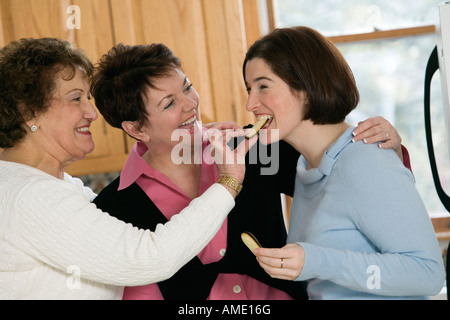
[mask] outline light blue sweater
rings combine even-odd
[[[306,160],[301,156],[298,161],[295,191],[291,213],[288,243],[299,243],[305,249],[305,263],[301,275],[295,280],[308,280],[308,292],[311,299],[424,299],[428,296],[437,294],[443,288],[445,273],[442,257],[432,225],[423,203],[416,189],[413,175],[401,162],[393,150],[379,149],[376,144],[367,145],[362,142],[351,143],[353,128],[349,128],[330,148],[324,156],[318,168],[308,170]]]

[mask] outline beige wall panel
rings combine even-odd
[[[216,111],[215,121],[229,121],[235,119],[234,106],[232,92],[230,65],[229,46],[227,37],[223,35],[227,34],[227,25],[226,16],[224,13],[224,2],[221,0],[203,0],[206,35],[208,40],[207,44],[211,73],[212,84],[214,89],[213,96],[213,100]],[[215,36],[221,33],[221,37]]]
[[[235,121],[240,125],[244,125],[250,122],[252,117],[245,109],[246,94],[242,79],[241,72],[242,62],[245,51],[245,39],[241,4],[240,0],[230,0],[226,1],[218,0],[203,0],[208,49],[210,60],[210,65],[212,81],[214,89],[214,102],[216,109],[216,115],[217,121]],[[216,35],[222,35],[220,38]]]
[[[143,32],[142,21],[140,11],[140,1],[134,0],[110,0],[111,5],[112,23],[114,44],[123,43],[127,45],[135,45],[139,43],[143,43]]]
[[[242,0],[244,19],[245,25],[246,43],[248,48],[261,36],[260,17],[259,15],[258,0]]]
[[[4,17],[3,19],[4,11],[5,10],[2,6],[2,3],[0,1],[0,48],[4,46],[5,45],[4,30]]]
[[[1,0],[0,4],[1,12],[1,17],[4,21],[3,26],[3,35],[5,44],[18,39],[26,37],[43,37],[48,36],[69,39],[71,31],[67,30],[66,25],[66,9],[70,4],[70,0]]]
[[[247,50],[244,18],[242,4],[242,0],[236,0],[234,1],[226,1],[225,9],[228,19],[227,28],[228,32],[227,34],[229,46],[231,81],[234,101],[233,105],[235,110],[235,116],[234,121],[241,125],[245,125],[253,121],[253,114],[248,112],[245,107],[248,95],[244,83],[242,73],[242,64]]]

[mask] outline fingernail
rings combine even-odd
[[[366,145],[367,144],[367,140],[365,139],[363,139],[363,141]]]
[[[356,130],[352,132],[352,135],[355,136],[358,134],[355,132]]]
[[[353,137],[351,141],[354,143],[355,141],[355,139]]]

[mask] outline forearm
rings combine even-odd
[[[76,197],[70,208],[62,204],[64,199],[47,199],[50,197],[37,197],[31,201],[21,203],[21,214],[17,217],[20,231],[17,235],[24,250],[32,257],[63,271],[74,265],[80,269],[82,277],[98,282],[122,286],[142,285],[167,279],[201,250],[212,238],[220,227],[225,217],[235,204],[232,197],[223,186],[215,184],[200,197],[194,200],[188,207],[166,224],[158,226],[155,232],[137,229],[102,212],[82,199]],[[34,208],[41,208],[39,212]]]
[[[421,256],[416,253],[376,253],[360,252],[315,246],[307,243],[299,243],[305,251],[305,263],[301,275],[295,280],[307,280],[315,278],[331,281],[341,286],[349,289],[378,295],[395,296],[413,296],[434,295],[442,288],[441,275],[439,271],[441,267],[437,261],[431,257]]]

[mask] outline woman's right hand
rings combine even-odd
[[[290,243],[281,248],[258,248],[254,250],[257,260],[261,267],[273,278],[285,280],[295,280],[302,272],[305,260],[305,253],[303,247],[302,247],[296,243]]]
[[[251,139],[243,139],[241,143],[232,151],[227,143],[234,138],[243,136],[250,130],[244,130],[236,124],[231,122],[225,122],[223,123],[212,123],[204,126],[209,129],[206,131],[209,141],[214,149],[213,153],[214,159],[218,167],[220,175],[225,175],[230,176],[242,183],[244,179],[245,171],[245,157],[249,149],[256,143],[258,138],[256,136]]]

